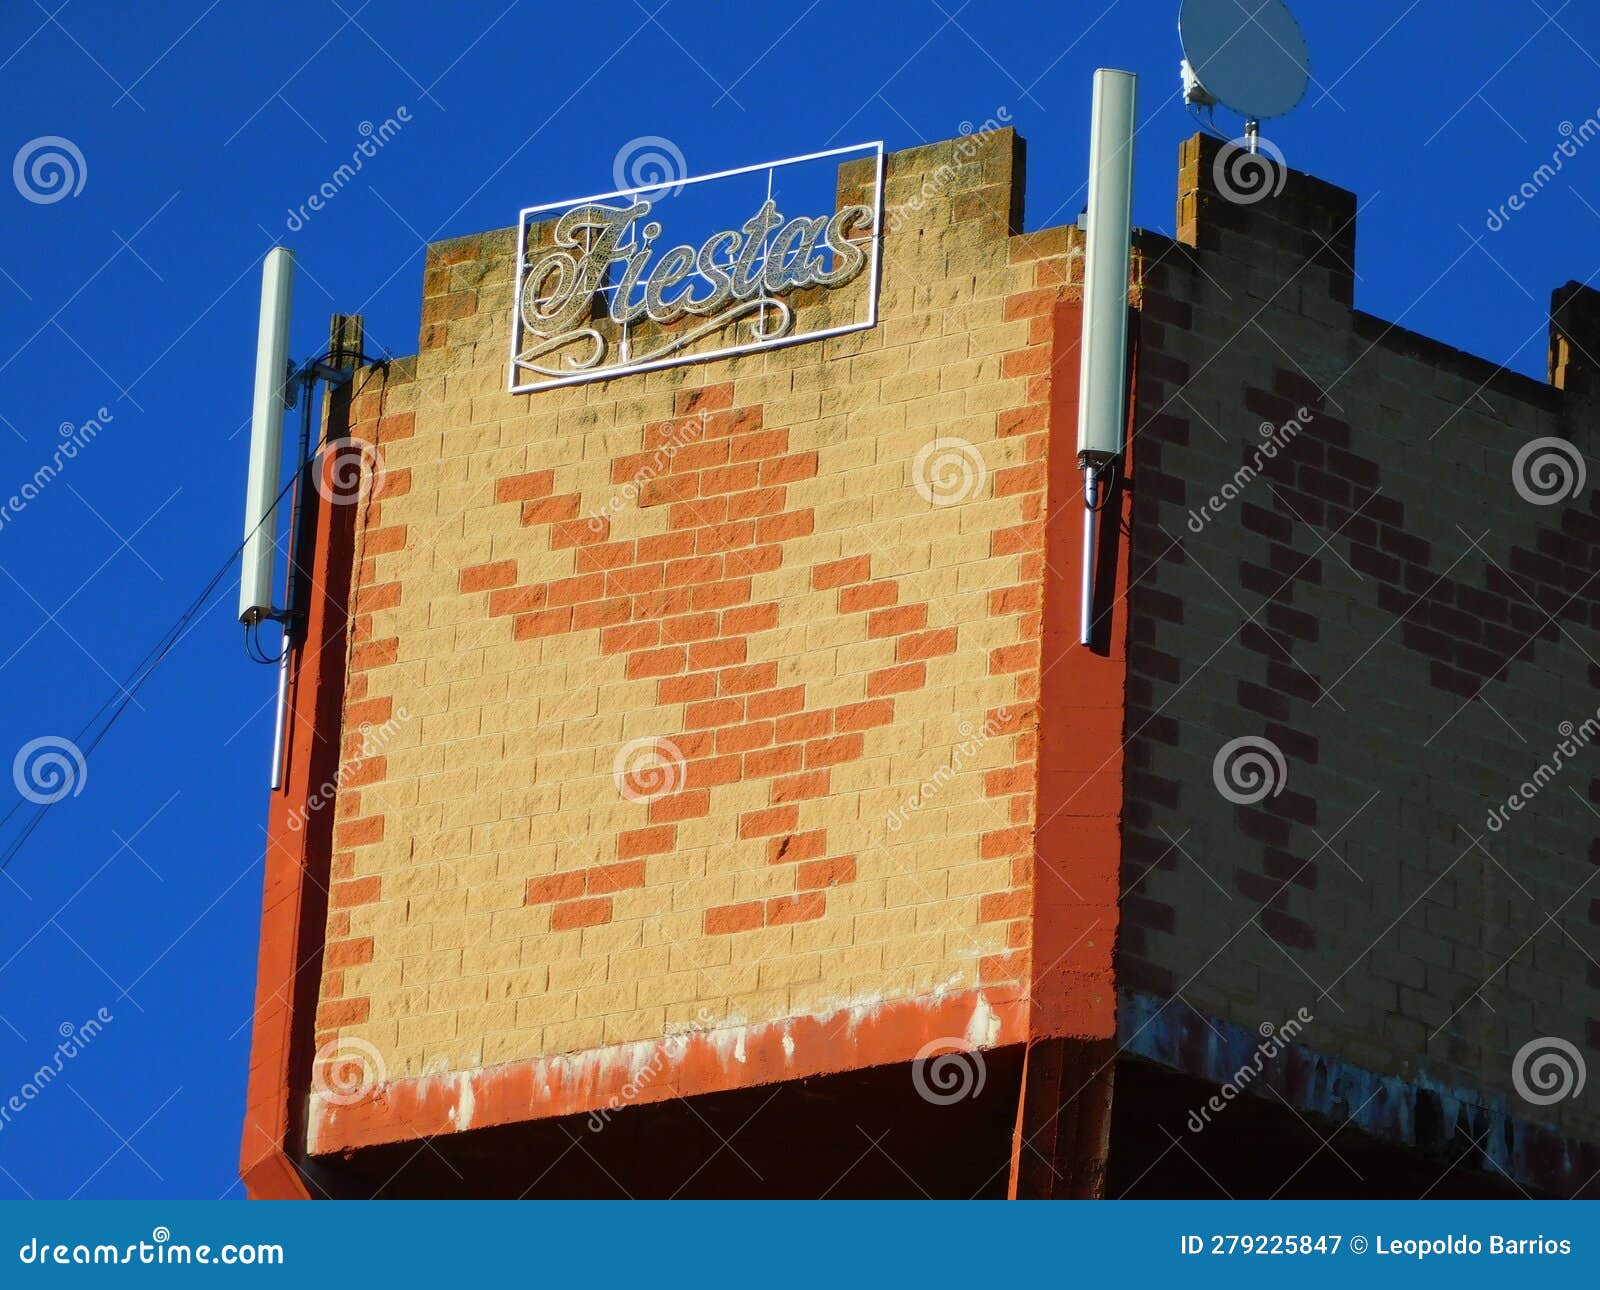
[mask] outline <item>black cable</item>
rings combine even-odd
[[[94,751],[155,671],[186,633],[186,628],[204,606],[262,524],[275,517],[279,506],[311,464],[319,458],[328,442],[325,437],[299,466],[258,522],[229,554],[198,595],[128,675],[127,681],[96,710],[73,741],[84,758]],[[4,872],[54,804],[55,799],[41,804],[0,858],[0,872]],[[388,357],[376,361],[366,379],[349,397],[352,404],[379,371],[387,373],[390,365]],[[21,797],[0,820],[0,831],[6,826],[27,799]],[[109,708],[110,714],[93,738],[88,738],[89,732]]]

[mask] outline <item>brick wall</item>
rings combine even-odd
[[[1513,1057],[1527,1041],[1554,1035],[1578,1046],[1592,1071],[1600,1054],[1600,905],[1596,885],[1600,749],[1583,751],[1497,833],[1486,820],[1600,704],[1599,494],[1587,490],[1563,505],[1534,506],[1512,489],[1514,455],[1536,437],[1566,436],[1593,459],[1592,425],[1562,393],[1352,309],[1356,198],[1297,173],[1280,195],[1249,206],[1228,201],[1217,185],[1214,142],[1192,139],[1182,152],[1177,243],[1144,235],[1128,732],[1130,768],[1119,985],[1178,1003],[1160,1013],[1131,1008],[1121,1038],[1137,1051],[1161,1046],[1149,1027],[1188,1027],[1202,1046],[1209,1041],[1188,1010],[1254,1031],[1308,1009],[1316,1018],[1296,1042],[1358,1068],[1432,1087],[1580,1138],[1600,1133],[1593,1097],[1537,1106],[1514,1095]],[[1282,755],[1281,792],[1237,804],[1213,786],[1218,752],[1238,737],[1268,740]],[[1361,1118],[1332,1088],[1326,1109]]]
[[[710,1035],[710,1063],[647,1094],[696,1091],[862,1061],[910,1058],[927,1037],[954,1033],[985,1046],[1025,1034],[1052,330],[1077,242],[1066,230],[1014,237],[1021,196],[1020,141],[1009,130],[890,156],[879,325],[865,332],[744,357],[518,396],[504,392],[515,229],[430,247],[416,379],[361,394],[353,434],[376,441],[383,467],[358,521],[351,652],[326,959],[315,1037],[326,1061],[364,1051],[388,1089],[369,1112],[314,1098],[314,1150],[572,1109],[599,1099],[603,1069],[626,1068],[676,1031]],[[517,1072],[519,1092],[486,1109],[487,1072]],[[857,193],[870,174],[855,162],[841,172],[841,195]],[[776,1038],[771,1066],[756,1072],[745,1050]]]

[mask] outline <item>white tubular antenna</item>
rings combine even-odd
[[[289,366],[288,350],[294,264],[294,253],[285,247],[274,247],[264,260],[244,524],[239,607],[240,621],[249,624],[273,614],[274,553],[276,549],[275,506],[278,491]]]
[[[1094,76],[1081,341],[1078,442],[1079,465],[1085,470],[1085,515],[1080,644],[1091,643],[1094,599],[1095,531],[1102,490],[1101,470],[1123,452],[1126,408],[1128,321],[1134,140],[1137,76],[1124,70],[1098,69]]]

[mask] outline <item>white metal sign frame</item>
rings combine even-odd
[[[510,330],[508,392],[516,394],[594,381],[809,342],[871,328],[877,323],[883,213],[885,153],[882,140],[689,177],[523,208],[519,218],[516,273]],[[622,323],[622,361],[607,366],[597,361],[604,356],[605,341],[591,327],[572,333],[591,342],[594,357],[577,370],[559,374],[535,372],[533,379],[518,379],[530,367],[526,339],[543,335],[527,319],[524,297],[530,269],[540,267],[537,260],[531,266],[527,257],[527,227],[554,212],[566,213],[621,198],[634,198],[746,174],[767,172],[770,208],[773,174],[780,169],[830,158],[871,155],[875,161],[870,234],[846,239],[864,252],[867,275],[867,310],[864,319],[808,331],[782,333],[761,339],[769,307],[785,319],[791,314],[780,298],[787,287],[769,293],[763,285],[759,294],[745,304],[757,306],[756,339],[707,351],[676,353],[640,361],[627,360],[627,323]],[[718,318],[691,328],[688,338],[674,341],[674,349],[713,329]],[[760,262],[764,274],[770,247],[763,245]],[[735,321],[730,309],[723,325]],[[819,228],[826,216],[816,219]]]

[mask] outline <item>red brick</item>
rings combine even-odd
[[[327,944],[324,956],[324,967],[329,968],[338,968],[363,965],[373,962],[373,941],[370,937],[349,940],[331,941]]]
[[[915,604],[880,610],[869,614],[867,620],[869,638],[901,635],[909,632],[920,631],[927,625],[927,608],[925,604]]]
[[[800,865],[796,874],[796,886],[801,890],[825,888],[855,881],[857,874],[855,856],[845,856],[811,861]]]
[[[899,638],[896,645],[896,661],[902,663],[912,662],[954,653],[957,645],[957,633],[955,628],[946,628]]]
[[[547,470],[514,476],[504,477],[496,481],[496,501],[501,503],[510,502],[524,502],[540,500],[549,496],[553,490],[554,471]]]
[[[374,903],[381,896],[381,882],[378,876],[375,875],[332,884],[329,890],[329,908],[341,909]]]
[[[612,917],[612,903],[608,897],[572,901],[554,906],[551,912],[551,930],[567,930],[593,926],[610,922]]]
[[[773,899],[766,902],[765,917],[767,925],[776,926],[814,920],[821,917],[825,911],[825,897],[822,892],[812,891],[790,897]]]
[[[739,838],[746,839],[792,832],[798,823],[798,807],[789,805],[748,812],[741,816],[739,823]]]
[[[895,604],[898,597],[897,582],[886,580],[845,588],[839,594],[839,609],[840,613],[853,613],[876,609]]]
[[[626,862],[599,866],[587,872],[587,892],[592,895],[600,895],[642,887],[645,882],[645,864],[641,859]]]
[[[623,831],[618,834],[618,854],[620,859],[626,860],[649,855],[668,853],[674,848],[676,839],[676,828],[670,824]]]
[[[759,902],[747,902],[714,907],[705,911],[704,930],[707,935],[726,934],[757,928],[763,925],[763,905]]]
[[[576,899],[584,894],[585,888],[584,874],[578,870],[529,879],[526,886],[524,903],[529,905]]]
[[[869,575],[871,557],[862,555],[815,566],[812,571],[812,584],[815,589],[830,589],[864,581]]]
[[[922,688],[926,680],[925,664],[918,663],[884,669],[870,673],[867,680],[867,694],[872,697],[901,693]]]
[[[463,569],[460,574],[459,586],[462,594],[510,587],[516,580],[516,564],[514,559],[471,566]]]

